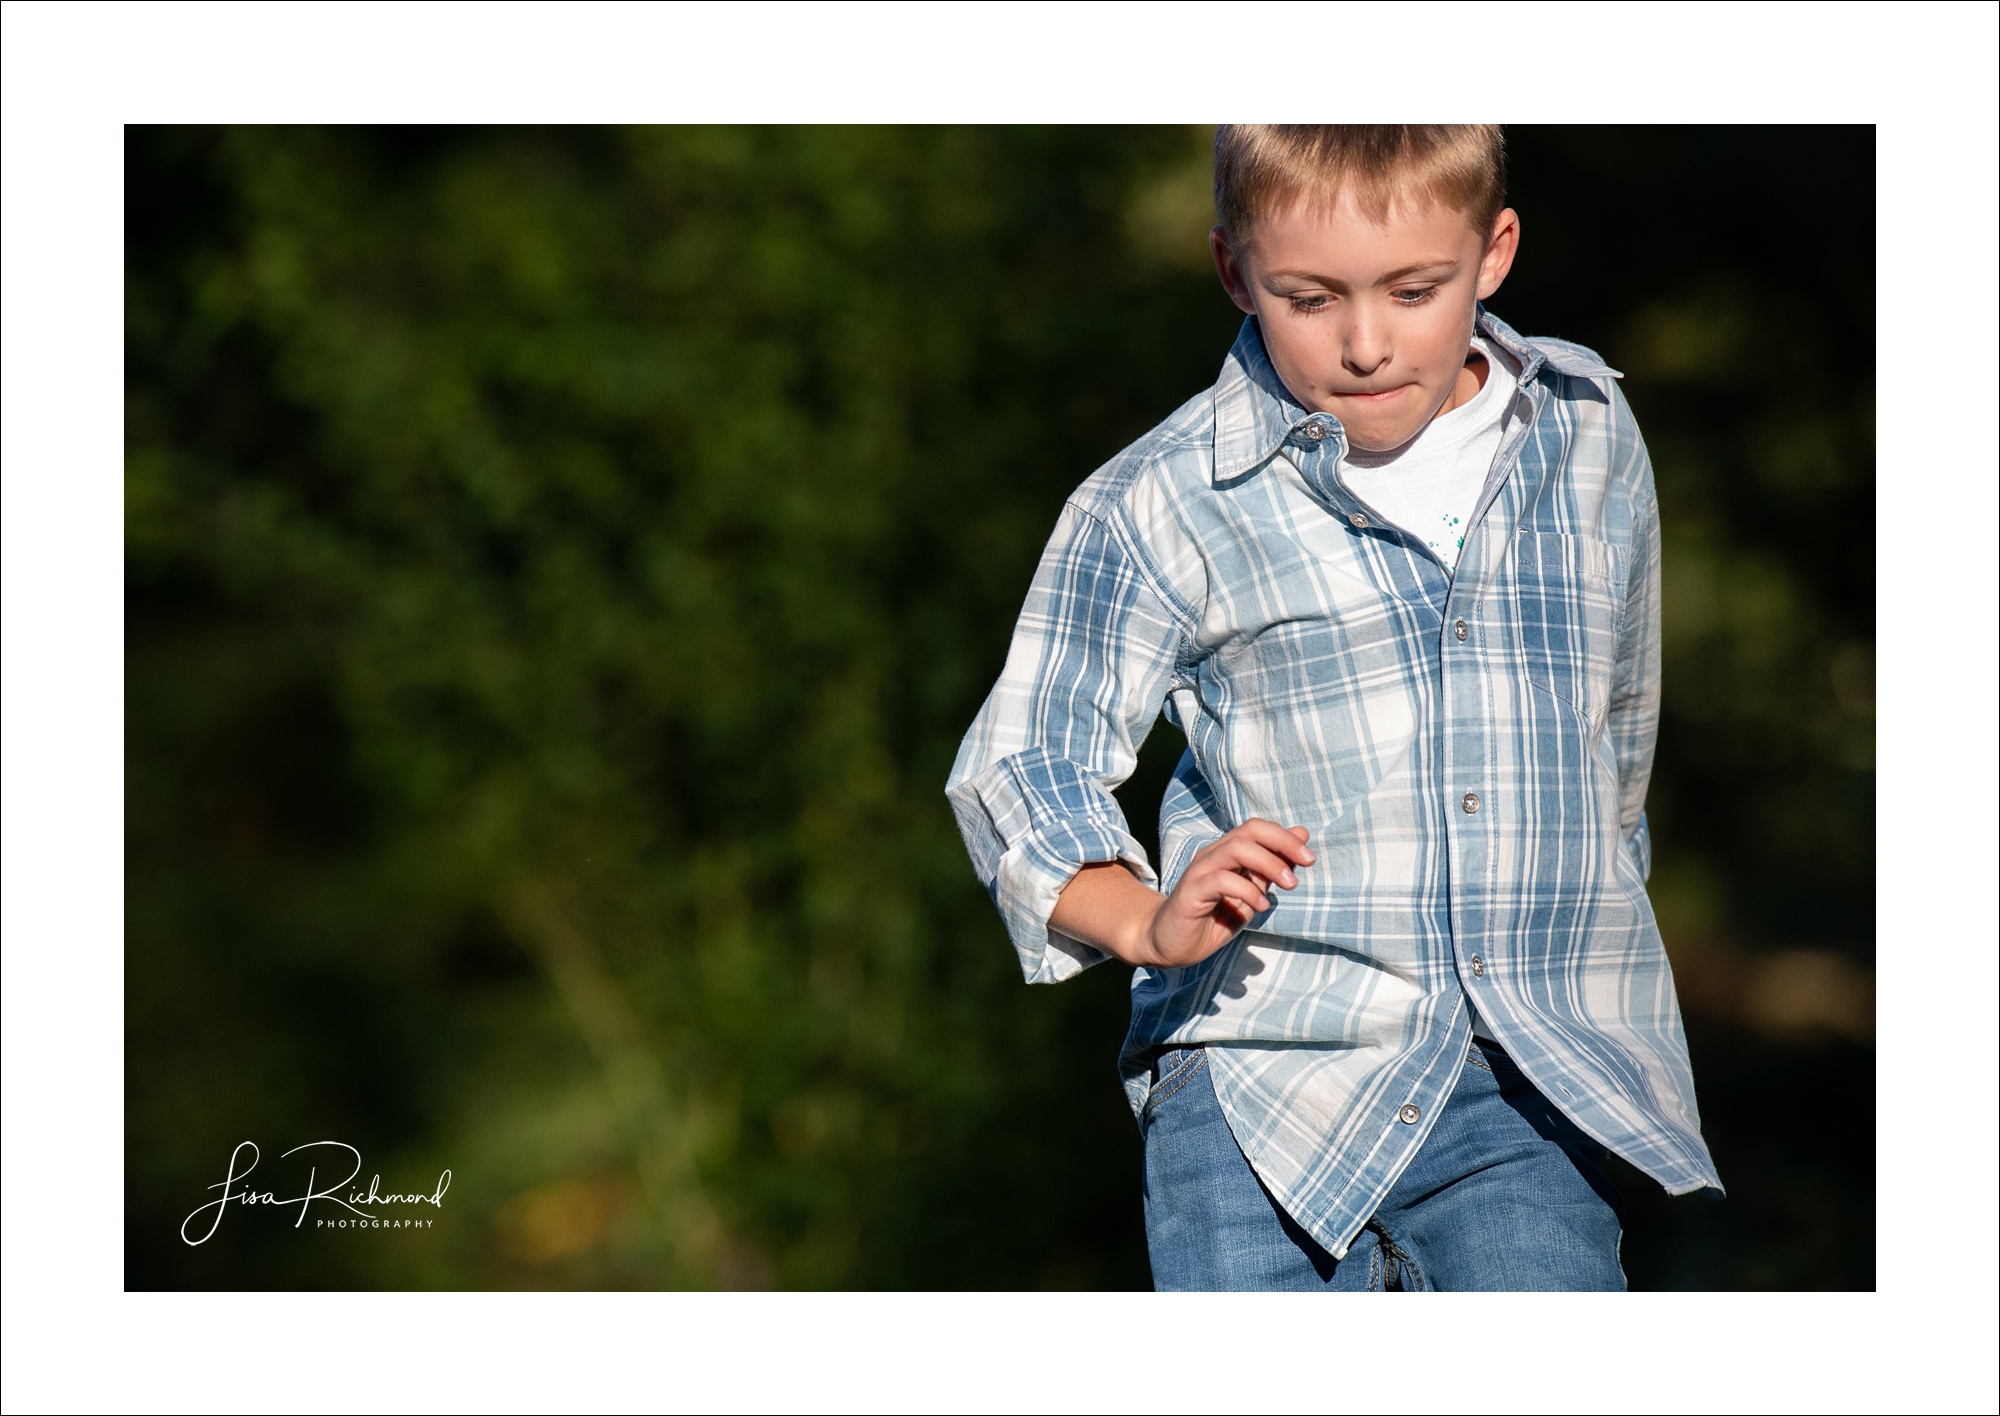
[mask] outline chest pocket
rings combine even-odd
[[[1610,684],[1625,603],[1625,555],[1592,536],[1522,529],[1517,533],[1514,560],[1515,612],[1526,675],[1532,685],[1582,711],[1594,728],[1602,723],[1609,702]]]

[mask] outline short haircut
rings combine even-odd
[[[1399,198],[1425,208],[1437,203],[1462,212],[1482,237],[1489,235],[1506,199],[1506,159],[1499,125],[1243,125],[1219,126],[1214,145],[1214,190],[1217,215],[1234,243],[1248,242],[1256,223],[1302,198],[1327,208],[1349,187],[1363,213],[1377,221],[1385,220]]]

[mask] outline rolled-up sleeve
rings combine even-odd
[[[946,790],[975,869],[1000,911],[1029,983],[1058,982],[1109,956],[1051,929],[1048,922],[1060,892],[1085,863],[1122,860],[1150,884],[1158,879],[1112,793],[1131,773],[1138,751],[1174,682],[1185,633],[1130,546],[1111,528],[1075,504],[1066,506],[1035,575],[1015,630],[1004,670],[961,745]]]

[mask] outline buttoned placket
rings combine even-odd
[[[1549,394],[1535,376],[1542,362],[1538,354],[1527,361],[1517,380],[1516,398],[1525,398],[1531,406],[1504,442],[1471,518],[1446,602],[1441,654],[1444,703],[1441,783],[1448,799],[1442,810],[1453,950],[1463,989],[1491,1028],[1497,1010],[1483,1003],[1470,981],[1485,981],[1492,961],[1485,920],[1470,918],[1471,883],[1484,876],[1489,859],[1491,787],[1485,775],[1495,753],[1489,726],[1476,737],[1452,729],[1458,723],[1484,724],[1487,715],[1475,709],[1486,696],[1481,682],[1488,668],[1475,632],[1480,596],[1504,566],[1508,527],[1494,528],[1488,516],[1517,470],[1531,433]]]
[[[1345,447],[1344,431],[1338,421],[1326,414],[1312,414],[1294,426],[1290,440],[1297,448],[1299,469],[1310,487],[1331,505],[1338,498],[1337,467]]]
[[[1359,533],[1382,531],[1405,538],[1431,560],[1448,584],[1451,577],[1434,551],[1397,527],[1346,486],[1339,470],[1345,447],[1344,428],[1330,415],[1314,414],[1295,424],[1289,439],[1300,475],[1328,509]],[[1407,1156],[1421,1145],[1434,1115],[1457,1078],[1456,1057],[1447,1058],[1439,1051],[1424,1065],[1416,1088],[1394,1110],[1388,1129],[1402,1134],[1391,1148]],[[1346,1244],[1334,1250],[1336,1259],[1345,1257]],[[1400,1161],[1392,1169],[1400,1172]]]
[[[1445,565],[1433,549],[1404,532],[1351,490],[1339,472],[1346,441],[1339,421],[1317,413],[1294,426],[1292,441],[1302,452],[1300,472],[1328,506],[1358,533],[1377,529],[1404,538],[1433,563],[1446,582],[1441,623],[1446,635],[1446,691],[1455,677],[1462,681],[1475,674],[1469,611],[1461,608],[1477,598],[1476,584],[1461,596],[1459,575]],[[1390,1129],[1403,1131],[1410,1149],[1421,1144],[1426,1114],[1434,1109],[1457,1074],[1454,1067],[1440,1073],[1434,1063],[1424,1069],[1426,1081],[1397,1107]],[[1504,443],[1469,525],[1465,551],[1469,551],[1487,510],[1511,475],[1535,418],[1531,413]],[[1462,933],[1454,918],[1452,949],[1461,961],[1461,985],[1465,972],[1483,980],[1486,967],[1482,954],[1468,959],[1459,944]],[[1481,803],[1477,789],[1465,788],[1455,807],[1461,823],[1478,815]],[[1541,361],[1532,358],[1519,377],[1517,396],[1528,396],[1537,414],[1541,403],[1523,387]],[[1461,853],[1451,848],[1452,830],[1447,826],[1447,871],[1453,871],[1451,897],[1458,898],[1458,875],[1453,866]],[[1448,739],[1441,759],[1447,783],[1456,765]],[[1459,664],[1452,663],[1451,646],[1467,645]],[[1455,714],[1443,714],[1447,726]],[[1459,570],[1467,564],[1462,550]],[[1470,1047],[1469,1026],[1464,1047]]]

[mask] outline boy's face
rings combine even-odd
[[[1225,288],[1239,308],[1257,317],[1267,351],[1286,386],[1305,407],[1338,417],[1352,446],[1373,452],[1399,447],[1439,413],[1464,402],[1481,382],[1464,370],[1478,302],[1496,292],[1509,270],[1519,239],[1518,215],[1510,208],[1500,213],[1489,236],[1481,237],[1462,212],[1440,204],[1415,210],[1399,200],[1383,223],[1366,216],[1344,192],[1330,212],[1301,201],[1260,219],[1243,248],[1234,247],[1222,226],[1211,231],[1211,249]]]

